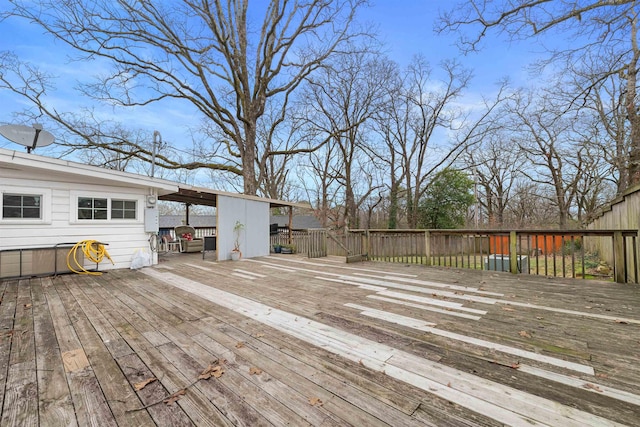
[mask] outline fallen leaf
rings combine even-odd
[[[199,380],[206,380],[212,377],[212,376],[216,378],[220,378],[224,372],[221,366],[217,365],[209,365],[198,377]]]
[[[237,348],[243,348],[245,346],[243,342],[239,342],[234,346]]]
[[[134,389],[137,391],[144,389],[147,385],[157,380],[157,378],[153,377],[140,382],[134,384]]]
[[[622,324],[630,324],[627,321],[621,320],[616,319],[615,322],[615,323]]]
[[[451,387],[451,382],[448,382],[447,385],[447,387]]]
[[[508,367],[512,369],[519,369],[520,367],[520,366],[519,362],[514,363],[510,364],[503,363],[495,360],[488,360],[488,362],[492,364],[496,364],[502,366]]]
[[[174,404],[175,402],[179,400],[181,396],[186,394],[186,390],[185,389],[181,389],[170,396],[166,399],[162,401],[169,406]]]
[[[603,373],[598,373],[597,372],[596,377],[603,378],[608,378],[608,375]]]
[[[585,309],[592,309],[592,306],[585,306]]]
[[[263,371],[260,369],[256,367],[250,367],[249,371],[250,375],[260,375]]]
[[[521,331],[520,330],[519,335],[526,338],[531,338],[531,335],[526,331]]]
[[[536,319],[541,320],[545,319],[543,318],[545,317],[537,316]]]
[[[582,388],[591,389],[602,393],[604,391],[598,387],[598,386],[591,383],[585,383]]]
[[[24,304],[24,308],[31,308],[32,306],[32,304],[30,303],[26,304]]]
[[[515,311],[514,309],[507,307],[502,307],[502,310],[506,311],[510,311],[511,312]]]
[[[263,333],[259,333],[255,335],[255,337],[260,338],[265,336],[265,334]]]
[[[313,406],[322,406],[323,404],[323,403],[320,398],[316,397],[313,397],[309,399],[309,404]]]
[[[364,366],[364,364],[361,358],[358,363],[362,366]]]

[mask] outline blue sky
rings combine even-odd
[[[478,103],[483,95],[489,97],[497,89],[496,81],[508,75],[516,86],[527,86],[529,77],[524,68],[540,54],[534,51],[539,45],[529,42],[510,43],[495,36],[490,36],[481,52],[463,56],[454,44],[455,34],[437,35],[433,33],[433,24],[438,15],[438,7],[451,7],[452,3],[433,0],[379,0],[369,9],[362,12],[361,19],[379,25],[379,37],[385,44],[387,55],[402,66],[406,66],[414,54],[423,54],[435,67],[442,59],[456,58],[467,67],[473,69],[474,77],[463,102],[470,104]],[[47,101],[59,111],[76,111],[80,106],[87,105],[87,101],[77,96],[73,89],[75,82],[100,71],[102,64],[100,60],[89,63],[70,62],[68,57],[74,55],[63,43],[55,41],[40,29],[23,20],[10,18],[0,23],[0,51],[10,50],[48,73],[59,77],[56,90],[50,93]],[[141,108],[126,113],[101,107],[100,112],[104,118],[123,121],[144,129],[160,131],[165,141],[177,142],[185,137],[185,124],[192,120],[191,113],[183,110],[177,102]],[[0,124],[15,123],[11,113],[21,110],[24,106],[23,101],[5,91],[0,91]],[[0,147],[16,149],[16,145],[0,137]],[[133,119],[135,123],[129,123]]]

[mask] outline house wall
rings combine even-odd
[[[269,255],[269,220],[270,214],[268,202],[257,201],[218,195],[217,200],[217,247],[219,260],[230,260],[230,253],[234,246],[235,236],[233,230],[237,220],[245,226],[240,235],[240,247],[243,258],[249,258]]]
[[[0,250],[9,249],[53,246],[60,243],[73,243],[84,240],[91,239],[106,243],[106,248],[116,265],[112,265],[106,258],[99,266],[99,270],[106,270],[114,268],[129,268],[134,251],[139,248],[149,248],[149,234],[144,232],[144,211],[146,204],[145,196],[152,193],[151,189],[88,183],[91,179],[90,175],[82,182],[80,177],[51,173],[41,177],[35,176],[27,170],[0,168],[0,192],[42,194],[43,220],[3,220],[0,214]],[[137,220],[77,221],[77,196],[112,198],[137,200]],[[85,260],[84,268],[96,268],[95,264]],[[154,264],[158,256],[154,253]]]

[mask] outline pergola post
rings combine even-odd
[[[291,206],[289,206],[289,213],[288,232],[288,242],[290,245],[293,244],[292,228],[293,216],[293,207]]]

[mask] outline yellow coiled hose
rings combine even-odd
[[[114,265],[114,263],[107,251],[104,244],[95,240],[83,240],[74,245],[67,255],[67,265],[70,271],[78,274],[101,275],[101,272],[86,270],[83,266],[78,263],[76,255],[78,249],[82,250],[85,258],[97,264],[101,262],[105,257]],[[75,264],[76,269],[72,264]]]

